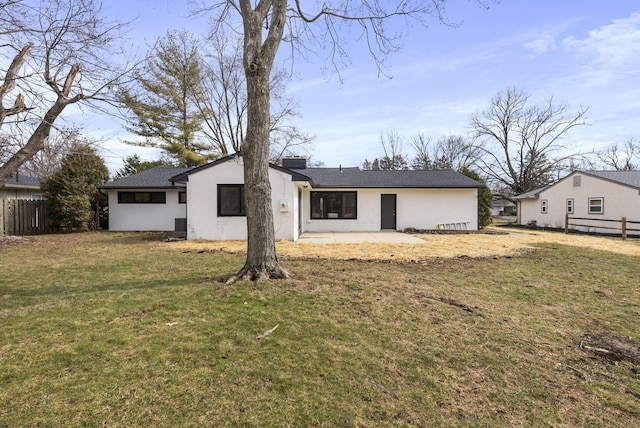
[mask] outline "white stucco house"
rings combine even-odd
[[[269,169],[276,239],[296,241],[302,232],[346,232],[415,229],[435,229],[455,225],[470,230],[477,230],[477,192],[482,184],[452,170],[426,171],[364,171],[357,168],[306,168],[306,160],[302,158],[283,159],[283,166],[271,165]],[[241,155],[234,154],[202,166],[174,174],[164,185],[168,205],[170,192],[186,192],[185,216],[187,239],[222,240],[246,240],[246,219],[244,209],[243,163]],[[124,203],[121,194],[129,192],[148,192],[152,188],[138,187],[134,189],[126,187],[132,184],[142,184],[133,175],[130,181],[118,180],[101,187],[109,193],[110,230],[175,230],[148,227],[153,217],[155,226],[168,225],[175,220],[161,222],[159,218],[170,214],[168,209],[152,203],[132,203],[132,196],[127,196]]]
[[[640,222],[640,171],[576,171],[548,186],[522,194],[515,197],[518,202],[518,224],[527,225],[534,221],[538,227],[565,228],[566,215],[570,216],[570,229],[600,233],[615,233],[620,227],[620,221],[624,216],[629,221]]]
[[[185,231],[187,214],[186,189],[184,185],[172,182],[171,178],[188,170],[188,168],[176,168],[156,167],[137,174],[118,179],[103,185],[99,188],[108,195],[109,211],[109,230],[118,231]]]

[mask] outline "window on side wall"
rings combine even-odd
[[[542,214],[546,214],[548,211],[548,201],[546,200],[541,200],[541,212]]]
[[[218,199],[217,216],[246,216],[244,185],[240,184],[219,184],[217,189],[218,193],[217,195]]]
[[[572,199],[567,199],[566,202],[566,213],[569,214],[573,214],[574,212],[574,200]]]
[[[186,204],[187,200],[187,193],[184,191],[180,191],[178,194],[178,202],[181,204]]]
[[[122,191],[118,193],[118,204],[166,204],[166,192],[130,192]]]
[[[357,219],[357,192],[353,191],[347,192],[311,192],[311,219]]]
[[[604,212],[604,200],[601,196],[597,198],[589,198],[588,201],[588,213],[591,214],[603,214]]]

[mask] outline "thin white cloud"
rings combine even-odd
[[[553,35],[549,33],[544,33],[541,37],[529,42],[525,43],[524,47],[527,49],[532,51],[537,54],[542,54],[556,49],[556,44],[555,39]]]
[[[575,52],[592,63],[605,65],[610,67],[640,63],[640,13],[634,13],[629,18],[613,20],[611,24],[603,26],[588,33],[588,37],[581,39],[574,37],[567,37],[562,42],[562,47],[569,52]]]

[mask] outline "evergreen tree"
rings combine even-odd
[[[87,144],[77,144],[64,159],[60,168],[43,186],[47,201],[49,220],[53,228],[64,232],[83,231],[93,229],[97,229],[99,225],[101,196],[97,187],[108,180],[109,174],[103,159]]]
[[[156,167],[172,167],[171,163],[165,160],[146,161],[142,161],[139,155],[135,154],[125,158],[124,165],[121,169],[116,172],[114,179],[117,179],[136,174],[149,169]]]
[[[486,185],[486,181],[481,178],[478,173],[466,167],[463,167],[458,171],[462,174],[485,185],[482,188],[478,189],[478,223],[479,229],[489,225],[491,221],[492,194],[490,190]]]
[[[138,86],[134,88],[122,88],[120,92],[120,101],[132,112],[127,130],[145,138],[143,142],[127,141],[127,143],[140,146],[159,148],[166,152],[179,166],[198,166],[218,157],[210,143],[206,140],[201,132],[204,114],[198,106],[198,99],[203,96],[204,91],[197,42],[185,32],[170,32],[164,37],[159,39],[153,52],[147,60],[145,69],[136,74]]]

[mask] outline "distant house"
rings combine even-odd
[[[39,200],[44,199],[44,195],[41,189],[41,184],[39,179],[21,174],[16,174],[11,178],[2,186],[0,186],[0,199],[32,199]]]
[[[557,228],[564,228],[566,215],[587,220],[581,221],[583,225],[572,228],[594,232],[607,232],[612,225],[608,220],[620,220],[624,217],[631,221],[640,221],[640,171],[576,171],[546,187],[528,192],[514,197],[518,202],[518,224],[525,225],[535,222],[537,226]]]
[[[358,168],[306,168],[305,158],[284,159],[282,166],[271,164],[269,170],[276,239],[296,241],[302,232],[346,232],[415,229],[437,229],[441,227],[458,227],[477,231],[477,192],[482,184],[454,171],[363,171]],[[167,205],[169,192],[186,192],[186,204],[184,211],[188,239],[222,240],[246,240],[246,215],[244,207],[243,161],[241,156],[234,154],[202,166],[174,175],[162,191],[167,192]],[[150,187],[138,187],[134,190],[130,186],[142,186],[133,175],[129,182],[118,180],[101,187],[109,194],[111,230],[152,230],[136,228],[146,216],[137,210],[145,208],[144,204],[122,201],[120,194],[126,192],[151,191]],[[168,213],[154,205],[151,209],[155,218]],[[166,170],[165,179],[171,173]],[[170,228],[157,230],[174,230]]]
[[[517,208],[515,203],[501,195],[497,194],[493,194],[492,200],[491,215],[495,217],[502,216],[515,216],[517,212]]]
[[[187,195],[185,186],[171,181],[173,176],[186,172],[189,168],[156,167],[133,175],[118,179],[100,186],[101,190],[108,194],[109,208],[109,230],[118,231],[186,231],[187,203]]]

